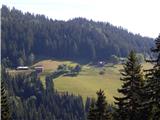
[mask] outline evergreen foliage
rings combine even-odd
[[[87,119],[90,120],[95,120],[96,116],[95,104],[95,100],[93,99],[92,98],[91,102],[88,113]]]
[[[144,105],[149,112],[150,110],[150,118],[152,118],[154,120],[160,120],[160,36],[159,34],[158,39],[157,37],[155,41],[156,47],[150,50],[157,55],[157,56],[158,57],[153,60],[151,60],[147,61],[154,64],[154,65],[152,69],[146,70],[147,74],[146,73],[147,80],[147,84],[145,88],[146,93],[147,97],[146,98],[146,103],[145,101]]]
[[[9,106],[11,114],[11,119],[16,120],[85,120],[85,112],[83,103],[82,98],[83,97],[79,96],[70,95],[66,93],[59,93],[54,90],[53,85],[53,80],[48,76],[46,79],[46,88],[43,87],[42,84],[39,79],[34,72],[30,75],[20,75],[13,77],[12,77],[7,74],[5,78],[5,82],[7,83],[8,93],[9,91],[9,96],[8,100],[9,100],[11,105]]]
[[[4,120],[10,120],[10,114],[9,107],[8,98],[6,92],[6,91],[3,80],[1,82],[1,119]]]
[[[2,14],[1,18],[2,22],[1,32],[2,30],[2,58],[5,62],[6,57],[10,63],[10,67],[16,67],[19,65],[28,65],[33,64],[35,60],[43,57],[65,59],[72,59],[72,60],[76,59],[97,60],[104,60],[112,55],[117,55],[115,56],[123,57],[127,56],[130,50],[133,49],[140,53],[146,54],[150,52],[149,48],[153,46],[153,42],[152,38],[142,37],[139,35],[135,35],[121,28],[116,27],[108,23],[99,22],[95,22],[91,20],[87,20],[83,18],[76,18],[71,20],[65,21],[59,21],[46,18],[44,15],[33,15],[29,13],[23,13],[15,8],[9,9],[3,5],[1,9]]]
[[[97,90],[97,99],[96,103],[94,100],[92,100],[89,111],[88,116],[88,120],[111,120],[111,110],[110,112],[109,107],[106,101],[106,96],[104,95],[104,91],[102,91],[101,88],[98,92]]]
[[[124,64],[124,68],[122,74],[123,78],[120,79],[124,82],[123,83],[122,88],[117,91],[123,95],[123,97],[115,97],[116,102],[114,103],[118,106],[117,111],[117,118],[120,120],[143,120],[141,114],[141,104],[143,101],[141,100],[143,100],[141,96],[143,92],[143,81],[142,83],[143,77],[141,71],[141,66],[138,61],[136,57],[136,56],[135,52],[131,51],[130,55],[129,53],[128,61]]]
[[[142,67],[140,64],[143,60],[143,56],[140,54],[138,59],[134,51],[131,51],[121,73],[123,77],[121,79],[123,83],[122,87],[117,91],[123,96],[119,97],[114,97],[116,106],[115,111],[113,109],[114,107],[108,105],[106,99],[104,92],[100,89],[97,93],[97,100],[87,98],[85,108],[81,96],[70,95],[67,93],[59,93],[54,88],[53,79],[61,75],[68,73],[78,75],[82,67],[78,65],[74,68],[70,68],[65,65],[60,65],[56,71],[46,77],[45,89],[38,77],[34,72],[29,75],[21,75],[11,76],[6,73],[4,68],[13,67],[20,65],[31,65],[40,57],[50,57],[65,59],[82,59],[84,58],[88,60],[101,60],[112,57],[115,63],[117,63],[118,57],[123,57],[128,55],[129,51],[133,49],[139,53],[141,53],[148,54],[153,42],[151,38],[143,37],[130,33],[124,29],[115,27],[108,23],[96,22],[82,18],[78,18],[66,21],[60,21],[49,19],[42,15],[33,15],[29,13],[24,13],[14,8],[10,10],[10,9],[3,5],[1,9],[2,15],[2,69],[1,73],[2,77],[1,86],[1,107],[2,115],[1,113],[2,120],[8,120],[12,119],[17,120],[86,120],[84,119],[93,120],[113,120],[111,119],[120,120],[160,120],[160,35],[155,39],[156,47],[151,50],[157,56],[156,58],[148,61],[155,66],[151,69],[147,70],[145,81],[142,72]]]

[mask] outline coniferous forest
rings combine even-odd
[[[110,55],[116,55],[120,57],[126,57],[131,50],[136,50],[136,52],[142,53],[147,56],[150,52],[150,48],[154,46],[153,39],[145,37],[141,37],[140,35],[135,35],[122,28],[113,26],[109,23],[97,22],[83,18],[76,18],[71,20],[65,21],[61,21],[49,19],[42,15],[33,15],[29,13],[24,13],[14,8],[10,10],[6,6],[2,6],[1,10],[2,14],[2,62],[7,62],[10,67],[15,67],[18,65],[27,65],[31,64],[40,57],[49,57],[61,59],[77,59],[98,60],[103,60],[112,56]]]
[[[1,9],[2,17],[2,27],[1,31],[2,33],[1,48],[2,52],[1,75],[1,116],[2,120],[160,120],[160,34],[154,41],[152,38],[142,37],[143,36],[133,34],[122,28],[113,26],[109,23],[97,22],[83,18],[76,18],[71,20],[65,21],[52,20],[42,15],[33,15],[29,13],[23,13],[15,8],[10,9],[3,5]],[[40,58],[46,57],[60,59],[69,59],[74,60],[81,59],[85,59],[89,61],[103,60],[112,56],[112,55],[116,55],[120,57],[127,57],[127,59],[123,66],[121,73],[122,86],[117,90],[122,96],[114,96],[115,102],[113,105],[108,104],[106,95],[102,89],[98,90],[96,94],[98,98],[88,98],[85,102],[80,95],[76,96],[67,92],[60,94],[54,87],[53,80],[55,76],[52,74],[45,77],[45,87],[41,82],[36,72],[32,72],[29,74],[21,74],[13,76],[7,73],[7,68],[14,68],[20,65],[31,65]],[[153,54],[153,58],[145,61],[153,64],[153,68],[144,70],[136,55],[137,52],[152,56]]]
[[[12,77],[4,73],[2,73],[2,81],[5,81],[5,84],[6,88],[2,87],[2,93],[4,93],[5,89],[8,91],[8,97],[2,97],[2,101],[5,105],[1,107],[3,112],[3,107],[5,113],[3,118],[5,119],[3,120],[8,120],[8,118],[15,120],[84,120],[85,118],[85,111],[81,96],[78,96],[70,95],[66,93],[63,95],[59,95],[56,91],[53,86],[53,81],[48,76],[46,79],[46,88],[44,89],[41,82],[40,81],[36,76],[37,75],[33,73],[30,75],[25,76],[21,75],[14,77]],[[4,86],[3,83],[2,86]]]

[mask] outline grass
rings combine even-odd
[[[108,67],[103,68],[104,70],[105,68],[105,74],[103,75],[101,75],[98,73],[102,70],[102,68],[98,68],[94,67],[84,66],[84,67],[80,73],[77,77],[66,77],[62,76],[54,80],[54,84],[56,89],[61,92],[67,91],[76,95],[80,95],[82,96],[84,100],[89,96],[90,97],[96,97],[96,91],[100,89],[104,90],[106,94],[107,98],[107,99],[111,104],[113,101],[113,96],[117,96],[118,95],[117,90],[121,85],[121,81],[119,79],[120,74],[119,73],[120,65],[119,67],[117,64],[116,69],[114,68]]]
[[[44,71],[48,71],[47,72],[56,70],[58,65],[62,64],[62,62],[61,61],[47,60],[43,60],[33,65],[34,66],[38,65],[42,65],[44,67]]]
[[[65,76],[61,76],[55,79],[54,80],[54,86],[57,90],[59,92],[66,92],[77,95],[81,95],[82,96],[84,101],[85,101],[87,97],[96,97],[96,94],[97,90],[101,89],[105,91],[105,94],[107,98],[107,101],[112,104],[114,101],[113,95],[114,96],[120,96],[120,95],[117,91],[117,89],[121,87],[122,83],[120,80],[121,74],[120,76],[120,71],[123,67],[122,65],[106,66],[102,68],[98,68],[93,66],[85,65],[83,65],[82,70],[79,74],[78,76],[74,77]],[[34,64],[36,65],[40,65],[44,66],[44,71],[41,75],[40,78],[44,86],[45,84],[45,76],[51,72],[57,69],[58,65],[62,64],[66,64],[71,66],[75,66],[77,63],[69,61],[62,61],[48,60],[44,60]],[[143,65],[143,69],[147,69],[152,67],[152,65],[148,63],[144,63]],[[102,70],[106,72],[102,75],[99,74],[100,70],[101,72]]]
[[[76,95],[81,95],[84,99],[85,100],[88,96],[91,97],[95,97],[96,95],[96,91],[100,89],[100,88],[104,90],[105,90],[107,97],[109,101],[113,101],[113,95],[117,95],[118,94],[116,89],[120,86],[121,82],[119,81],[119,77],[120,75],[118,70],[121,67],[117,65],[116,67],[117,69],[116,69],[112,67],[105,67],[105,74],[103,75],[99,75],[99,72],[103,69],[101,68],[97,68],[92,66],[84,65],[81,72],[80,73],[77,77],[71,77],[65,76],[67,77],[62,76],[56,79],[54,79],[54,85],[56,89],[60,92],[69,91],[67,92],[72,93]],[[45,84],[45,76],[58,67],[58,65],[63,64],[67,64],[70,66],[75,66],[76,64],[76,63],[68,61],[60,61],[46,60],[38,63],[35,65],[43,65],[44,67],[44,71],[41,75],[40,78],[44,86]]]

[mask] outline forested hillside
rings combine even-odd
[[[85,116],[86,116],[84,105],[81,96],[77,96],[66,94],[68,93],[59,94],[54,88],[52,79],[48,76],[46,79],[46,88],[44,89],[41,82],[40,81],[37,77],[35,73],[33,73],[29,75],[19,75],[15,77],[9,75],[5,73],[5,71],[3,68],[2,73],[2,80],[4,83],[2,88],[3,88],[1,92],[3,94],[6,89],[7,94],[7,98],[2,95],[2,101],[3,101],[2,106],[2,110],[4,113],[3,115],[5,119],[2,120],[10,120],[5,117],[9,117],[13,120],[85,120]],[[6,108],[8,109],[6,112]]]
[[[1,9],[2,15],[2,58],[2,62],[7,62],[13,67],[19,65],[33,64],[31,63],[40,56],[47,57],[51,57],[65,59],[81,59],[96,60],[109,58],[112,54],[119,56],[127,56],[130,50],[134,49],[138,52],[144,53],[144,54],[148,53],[150,49],[153,45],[153,41],[151,38],[143,37],[139,35],[135,35],[122,28],[113,26],[109,23],[97,22],[83,18],[76,18],[71,20],[65,21],[61,21],[49,19],[43,15],[33,15],[30,13],[24,13],[14,8],[10,10],[10,9],[3,5]]]

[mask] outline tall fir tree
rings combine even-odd
[[[88,115],[87,118],[89,120],[95,120],[96,116],[95,105],[95,100],[93,99],[92,98],[91,103],[89,109]]]
[[[104,93],[105,92],[100,89],[97,93],[97,98],[98,96],[96,103],[96,109],[97,117],[96,115],[97,120],[110,120],[110,111],[107,109],[108,105],[105,99],[106,99],[106,97]]]
[[[100,89],[96,94],[97,94],[97,102],[96,100],[95,105],[93,101],[92,102],[92,103],[90,107],[88,116],[88,120],[111,120],[111,113],[108,108],[108,103],[106,101],[106,97],[104,93],[105,92]]]
[[[5,87],[4,84],[3,80],[2,82],[1,80],[1,119],[4,120],[10,120],[10,116],[9,107],[8,100]]]
[[[2,62],[1,67],[1,119],[4,120],[10,120],[11,118],[9,106],[9,103],[8,100],[9,102],[6,88],[6,84],[4,83],[4,79],[7,79],[8,78],[6,72],[5,66]]]
[[[151,119],[156,120],[160,120],[160,36],[159,34],[158,39],[157,37],[155,41],[156,47],[150,50],[157,55],[157,56],[158,57],[153,60],[147,60],[147,62],[149,62],[153,64],[154,64],[153,68],[148,70],[146,70],[147,83],[146,88],[145,90],[147,94],[147,98],[148,98],[145,103],[144,105],[148,107],[145,108],[148,109],[150,111]]]
[[[118,92],[122,94],[124,96],[120,97],[114,97],[116,101],[115,104],[118,106],[117,111],[117,119],[122,120],[142,120],[141,115],[142,114],[140,111],[142,100],[141,96],[143,92],[142,87],[143,89],[143,76],[141,68],[142,68],[137,59],[136,55],[134,51],[131,51],[128,57],[128,59],[124,66],[123,70],[121,74],[122,74],[123,78],[119,79],[124,82],[121,89],[118,89]]]

